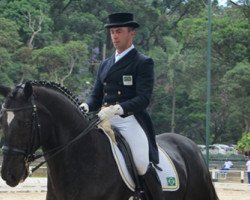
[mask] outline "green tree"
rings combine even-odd
[[[21,44],[20,39],[18,32],[18,27],[15,22],[5,18],[0,18],[0,83],[9,85],[13,85],[16,81],[16,77],[14,72],[16,71],[13,66],[13,64],[12,55],[16,48]]]
[[[10,53],[4,48],[1,48],[0,46],[0,84],[12,85],[13,83],[13,81],[11,79],[8,68],[12,65],[12,62]]]
[[[223,78],[223,83],[222,87],[224,92],[222,96],[225,103],[228,104],[231,113],[240,112],[241,114],[242,124],[245,124],[245,132],[250,132],[250,78],[250,63],[246,61],[242,61],[244,62],[239,63],[232,69],[228,71],[227,72]]]
[[[15,64],[16,71],[18,72],[17,74],[19,78],[19,82],[24,82],[22,81],[36,79],[39,77],[37,76],[38,72],[36,67],[32,62],[32,52],[33,50],[29,47],[23,46],[15,51],[15,52],[12,56],[13,61]]]
[[[17,24],[13,21],[9,19],[5,18],[0,18],[0,47],[5,48],[10,52],[12,52],[21,44],[20,39],[18,32],[18,28]]]
[[[231,139],[235,141],[233,134],[238,129],[237,137],[239,137],[239,133],[243,131],[240,124],[234,123],[233,128],[229,121],[232,122],[233,114],[229,111],[228,106],[225,102],[223,96],[223,91],[221,87],[222,83],[222,79],[229,69],[234,68],[237,62],[241,62],[245,59],[249,59],[248,49],[249,39],[248,34],[249,36],[248,22],[238,10],[234,8],[230,8],[222,12],[219,9],[213,17],[213,37],[212,68],[212,90],[211,115],[212,119],[211,140],[213,142],[220,142],[226,139],[230,141]],[[205,121],[205,114],[204,116],[206,97],[206,59],[207,25],[206,12],[202,12],[199,16],[191,16],[180,21],[178,29],[179,33],[179,39],[184,42],[182,52],[184,55],[185,77],[181,80],[187,84],[185,88],[188,93],[189,97],[196,106],[194,111],[192,111],[192,116],[197,116],[197,124],[193,127],[201,127],[199,132],[203,133],[203,139],[205,131],[204,123],[200,123],[200,120]],[[235,104],[233,104],[236,109]]]
[[[38,65],[39,77],[40,80],[47,80],[60,83],[60,84],[64,85],[66,81],[70,86],[70,82],[67,82],[67,80],[72,80],[76,77],[76,80],[72,82],[75,84],[75,87],[79,87],[79,74],[77,74],[81,71],[85,71],[81,68],[88,68],[88,66],[82,66],[83,63],[86,62],[89,56],[88,48],[86,44],[80,41],[72,41],[63,45],[52,45],[39,50],[35,50],[33,54],[34,62]],[[73,79],[69,79],[71,76]]]
[[[184,106],[185,102],[181,100],[181,96],[185,95],[185,91],[183,89],[182,81],[182,73],[184,65],[181,52],[182,45],[177,42],[174,38],[170,37],[164,37],[164,44],[163,49],[159,47],[149,51],[149,55],[154,58],[155,66],[155,74],[156,78],[155,87],[155,94],[151,108],[154,110],[153,115],[157,120],[157,127],[165,126],[165,131],[168,124],[167,130],[173,132],[181,132],[183,122],[183,118],[179,114],[181,111],[181,106]],[[156,117],[157,115],[162,117]]]
[[[12,20],[16,22],[19,28],[19,32],[23,42],[30,48],[43,46],[48,43],[51,39],[51,34],[50,30],[51,26],[51,20],[48,14],[49,10],[49,6],[46,0],[21,0],[17,1],[7,1],[1,6],[0,10],[1,16]]]
[[[243,133],[241,138],[238,142],[237,145],[237,149],[242,152],[249,152],[250,150],[250,133]]]

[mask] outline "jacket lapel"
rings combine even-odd
[[[112,69],[112,67],[115,63],[115,54],[113,54],[109,59],[107,63],[103,68],[100,74],[100,79],[102,83],[105,79],[110,69],[111,67]]]
[[[137,51],[135,48],[133,49],[127,54],[115,63],[110,67],[106,66],[108,68],[109,68],[106,75],[103,80],[113,73],[122,68],[123,68],[129,64],[134,61],[135,56],[137,52]]]

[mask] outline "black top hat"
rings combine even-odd
[[[109,18],[109,23],[104,25],[105,28],[120,27],[131,27],[138,28],[139,26],[139,24],[137,22],[133,21],[133,14],[129,13],[113,13],[115,14],[111,14],[107,17]]]

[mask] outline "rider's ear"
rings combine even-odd
[[[0,85],[0,95],[4,96],[2,97],[7,97],[7,95],[11,92],[11,88],[4,86]]]
[[[29,99],[33,92],[32,85],[30,82],[26,82],[25,85],[24,90],[24,94],[27,100],[28,99]]]

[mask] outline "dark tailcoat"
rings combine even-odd
[[[95,111],[101,108],[101,106],[105,106],[117,104],[120,104],[124,111],[123,117],[133,114],[145,131],[149,140],[150,160],[155,163],[159,162],[158,152],[155,140],[155,135],[151,119],[146,109],[149,105],[154,83],[154,64],[152,59],[140,53],[135,49],[132,50],[115,63],[115,55],[114,55],[107,59],[100,65],[93,91],[87,102],[90,111]]]

